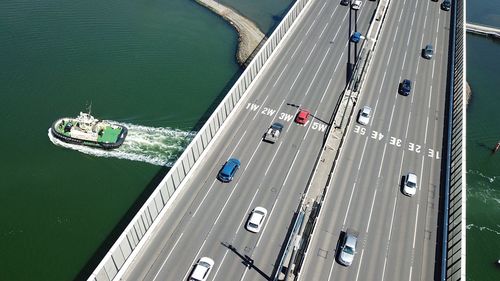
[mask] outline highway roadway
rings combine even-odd
[[[186,280],[200,257],[208,256],[216,262],[208,280],[267,280],[273,274],[291,222],[321,149],[327,127],[338,99],[346,85],[349,56],[354,58],[354,43],[349,43],[348,39],[356,17],[358,29],[365,34],[376,6],[376,2],[365,2],[361,10],[355,13],[348,7],[339,5],[339,1],[315,0],[298,26],[277,51],[277,55],[252,86],[239,111],[235,114],[211,148],[211,152],[189,180],[167,215],[123,276],[121,280]],[[244,227],[251,210],[257,206],[263,206],[269,211],[263,230],[256,234],[248,232]],[[217,173],[226,160],[232,156],[241,160],[242,166],[231,183],[222,183],[216,179]],[[284,131],[278,142],[271,144],[262,142],[262,136],[271,124],[277,121],[285,125]],[[304,126],[292,122],[300,108],[311,110],[312,116]],[[253,259],[253,267],[246,267],[245,260]]]
[[[434,274],[440,272],[435,267],[436,240],[440,182],[448,53],[450,13],[440,9],[439,3],[426,0],[412,1],[392,1],[376,49],[370,70],[355,110],[367,105],[373,109],[371,121],[367,126],[357,124],[355,115],[349,126],[345,143],[341,149],[339,163],[335,169],[330,188],[325,199],[301,274],[300,280],[436,280]],[[340,265],[335,259],[340,233],[348,229],[357,230],[359,240],[353,264],[348,267]],[[418,177],[418,190],[414,197],[405,196],[401,191],[402,176],[413,171]],[[398,94],[398,84],[405,78],[413,81],[412,93],[408,96]],[[421,49],[430,42],[435,48],[434,56],[430,61],[421,57]]]

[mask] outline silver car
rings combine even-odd
[[[431,59],[433,56],[434,52],[432,44],[427,44],[422,51],[422,56],[427,59]]]
[[[357,236],[357,232],[351,230],[347,230],[342,237],[341,235],[341,241],[339,249],[338,258],[339,263],[340,263],[346,266],[350,266],[353,262],[356,251],[356,247],[358,238]]]
[[[351,9],[355,10],[359,10],[360,9],[362,5],[362,1],[360,0],[357,0],[353,1],[351,5]]]

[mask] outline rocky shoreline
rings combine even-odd
[[[206,7],[220,16],[234,27],[238,33],[239,36],[238,41],[238,50],[236,56],[237,60],[240,65],[244,65],[247,60],[265,37],[264,33],[250,20],[234,10],[219,3],[213,0],[194,0],[198,3]]]

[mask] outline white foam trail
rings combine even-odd
[[[480,231],[488,231],[493,233],[497,235],[500,235],[500,231],[498,231],[494,229],[484,226],[478,226],[473,224],[469,224],[466,226],[467,230],[470,230],[474,228],[479,230]]]
[[[110,157],[145,162],[155,165],[171,167],[195,135],[197,133],[168,128],[164,128],[148,127],[125,123],[111,122],[128,128],[128,133],[124,142],[119,148],[111,150],[106,150],[80,145],[67,143],[60,140],[53,136],[49,128],[48,133],[49,139],[56,145],[75,150],[90,155],[101,157]]]

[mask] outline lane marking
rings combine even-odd
[[[385,154],[387,146],[387,141],[384,145],[384,148],[381,161],[380,164],[378,175],[379,180],[381,176],[381,171],[382,169],[385,156]]]
[[[377,192],[377,188],[376,187],[374,194],[371,207],[370,211],[369,218],[366,230],[367,235],[368,234],[371,220],[372,214]]]
[[[206,198],[212,189],[212,188],[214,185],[216,181],[217,180],[214,180],[211,185],[209,189],[206,193],[202,200],[198,206],[195,211],[192,215],[191,218],[193,218],[196,214],[200,208],[203,204]]]
[[[317,70],[306,91],[304,95],[305,96],[307,96],[308,93],[313,84],[315,79],[316,79],[317,75],[319,72],[323,64],[329,53],[331,49],[332,48],[328,48],[328,49],[323,58]]]
[[[360,262],[358,266],[357,275],[356,273],[356,278],[355,280],[357,281],[358,280],[361,266],[364,253],[364,248],[361,253]]]
[[[385,272],[389,250],[392,233],[392,229],[393,229],[395,213],[397,202],[397,194],[396,197],[394,199],[394,203],[393,208],[390,225],[389,234],[387,242],[386,251],[383,269],[382,275],[382,279],[380,280],[384,280]]]
[[[265,172],[264,176],[266,176],[270,168],[271,167],[274,160],[281,146],[282,142],[281,141],[273,156],[270,163],[267,168]]]
[[[328,26],[330,22],[328,22],[325,26],[320,34],[319,38],[321,38],[324,32]]]
[[[161,265],[155,276],[154,275],[153,280],[157,280],[156,279],[160,273],[163,267],[164,266],[171,255],[176,246],[182,237],[183,235],[183,233],[181,233],[181,234],[177,240],[174,244],[169,253],[164,261]]]
[[[302,66],[299,72],[291,86],[289,90],[291,91],[300,75],[303,69],[303,68]]]
[[[278,82],[285,71],[289,64],[287,63],[283,69],[282,70],[275,82],[273,83],[272,88],[274,88]]]
[[[299,44],[296,48],[291,57],[290,58],[291,61],[302,44],[303,42],[303,40],[301,40]]]
[[[242,225],[245,220],[249,215],[251,206],[252,206],[254,200],[259,191],[260,187],[256,189],[256,191],[246,210],[245,214],[241,220],[239,225],[238,226],[234,235],[235,235],[232,240],[234,240],[234,239],[239,231],[242,227]],[[226,252],[228,251],[227,249]],[[222,261],[221,264],[222,266]]]

